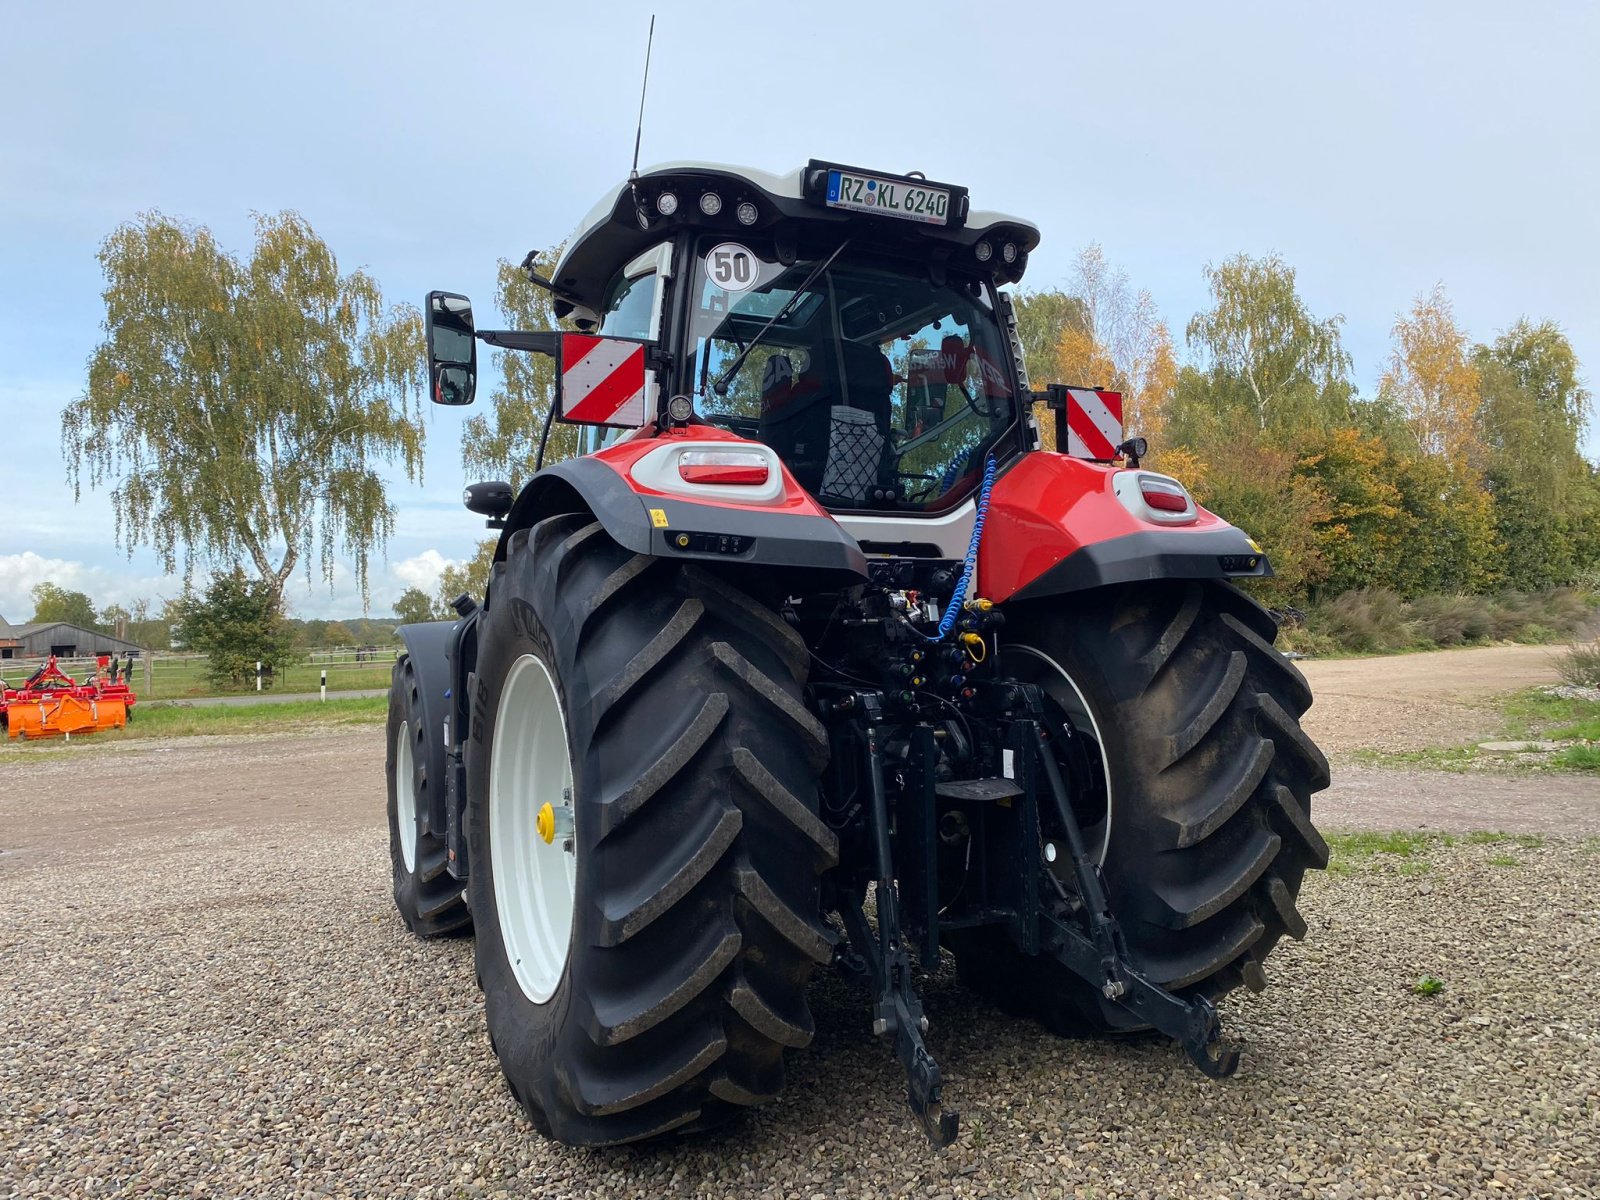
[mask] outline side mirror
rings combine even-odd
[[[470,404],[474,396],[476,377],[476,339],[470,300],[463,295],[433,290],[428,295],[425,310],[425,336],[429,358],[430,394],[433,402],[453,406]]]
[[[510,484],[502,481],[487,481],[469,485],[464,489],[463,502],[468,511],[488,517],[487,525],[491,528],[503,527],[504,519],[513,507],[514,495]]]

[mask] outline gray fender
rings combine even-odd
[[[396,630],[410,658],[419,691],[418,700],[426,733],[423,768],[428,784],[428,802],[424,817],[428,832],[441,838],[446,835],[447,749],[446,723],[452,711],[450,650],[460,622],[440,621],[403,625]]]

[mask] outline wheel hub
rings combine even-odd
[[[416,869],[418,830],[413,749],[409,722],[402,721],[396,733],[395,758],[395,775],[397,831],[404,866],[408,873],[414,873]]]
[[[528,1001],[545,1004],[555,992],[565,971],[570,945],[578,864],[572,805],[573,773],[560,694],[549,668],[536,655],[524,654],[512,665],[500,697],[490,761],[489,802],[490,863],[499,928],[512,972]]]

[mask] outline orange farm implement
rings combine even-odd
[[[107,656],[100,656],[94,678],[81,684],[58,668],[54,655],[19,687],[0,690],[0,721],[11,738],[41,739],[122,727],[128,723],[136,698],[125,679],[118,680],[118,671],[110,668]]]

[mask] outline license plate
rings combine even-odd
[[[892,180],[840,170],[830,170],[826,204],[833,207],[940,225],[948,224],[950,197],[948,190],[900,180]]]

